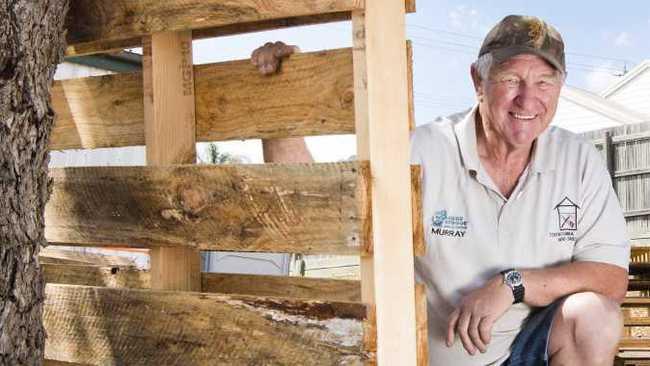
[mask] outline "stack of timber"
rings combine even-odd
[[[68,20],[68,56],[104,53],[127,47],[143,46],[143,71],[54,82],[52,97],[57,118],[50,145],[53,150],[147,146],[147,167],[93,167],[52,169],[53,191],[46,209],[46,238],[51,245],[150,249],[151,271],[140,270],[128,261],[105,256],[71,255],[48,248],[41,261],[47,284],[44,317],[47,333],[46,364],[382,364],[428,364],[425,288],[413,282],[413,256],[425,252],[421,220],[419,168],[408,166],[408,131],[413,119],[410,48],[404,37],[404,13],[415,11],[414,0],[397,0],[383,4],[353,0],[268,0],[116,1],[86,0],[72,2]],[[284,63],[282,74],[262,78],[247,60],[193,66],[191,40],[232,34],[352,19],[354,47],[295,55]],[[356,133],[359,161],[346,163],[195,166],[195,142]],[[212,250],[361,256],[361,281],[230,274],[200,273],[198,252]]]
[[[650,123],[641,123],[588,133],[584,135],[593,140],[605,160],[612,179],[614,188],[623,209],[632,246],[628,295],[623,305],[623,312],[625,325],[619,353],[617,357],[617,365],[650,365],[650,211]]]

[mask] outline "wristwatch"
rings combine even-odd
[[[508,269],[500,272],[503,276],[503,283],[508,286],[512,290],[514,299],[513,304],[515,304],[523,302],[525,291],[522,280],[522,276],[520,272],[514,269]]]

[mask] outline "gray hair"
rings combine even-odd
[[[494,59],[491,53],[488,52],[477,59],[473,64],[476,70],[482,81],[487,80],[492,67],[494,62]]]
[[[478,58],[473,64],[473,65],[477,72],[481,80],[481,81],[485,81],[489,78],[490,72],[494,64],[494,58],[491,53],[486,53]],[[561,83],[562,81],[563,83],[566,77],[566,74],[560,70],[555,69]]]

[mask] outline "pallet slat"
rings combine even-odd
[[[212,273],[202,272],[201,278],[202,287],[200,292],[211,293],[232,294],[271,297],[299,298],[326,301],[353,302],[360,302],[360,282],[355,280],[342,280],[318,278],[220,273]],[[45,282],[49,283],[117,288],[146,289],[151,288],[151,277],[150,272],[131,267],[46,264],[42,265]]]
[[[112,167],[51,169],[50,174],[54,181],[52,194],[47,206],[45,235],[50,244],[137,247],[160,246],[190,247],[203,250],[306,253],[359,254],[368,237],[369,204],[368,189],[369,175],[367,162],[355,163],[291,164],[149,167]]]
[[[52,360],[85,364],[269,364],[326,364],[363,363],[375,356],[366,350],[373,348],[371,339],[364,345],[365,329],[369,327],[366,307],[362,304],[313,301],[294,301],[258,297],[144,290],[130,290],[47,284],[44,306],[44,324],[48,334],[45,350],[45,358]]]
[[[351,48],[293,55],[283,63],[283,72],[272,77],[262,77],[248,60],[234,61],[204,65],[194,66],[196,105],[197,141],[218,141],[243,139],[354,133],[354,104]],[[138,72],[56,81],[52,89],[52,104],[57,117],[52,133],[50,148],[54,150],[88,148],[119,147],[145,145],[142,74]]]
[[[169,31],[194,30],[194,39],[228,35],[296,26],[349,20],[351,11],[363,8],[363,0],[311,0],[307,1],[267,0],[263,2],[254,0],[203,0],[167,1],[163,2],[154,0],[128,1],[79,0],[71,3],[68,19],[67,55],[80,55],[141,46],[141,37],[157,32]],[[407,12],[415,12],[415,0],[405,0],[405,8]]]

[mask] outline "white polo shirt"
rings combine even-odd
[[[417,128],[411,138],[411,161],[422,166],[424,227],[427,246],[426,256],[416,258],[416,280],[427,285],[430,365],[497,365],[509,356],[509,348],[530,310],[526,304],[513,305],[494,325],[491,342],[485,354],[468,355],[458,337],[451,349],[444,345],[448,317],[465,292],[481,286],[490,278],[507,268],[540,268],[573,261],[592,261],[612,264],[628,269],[629,245],[624,218],[603,159],[590,142],[562,129],[550,127],[538,137],[532,159],[508,200],[502,195],[480,162],[477,150],[475,108],[462,121],[428,124]]]

